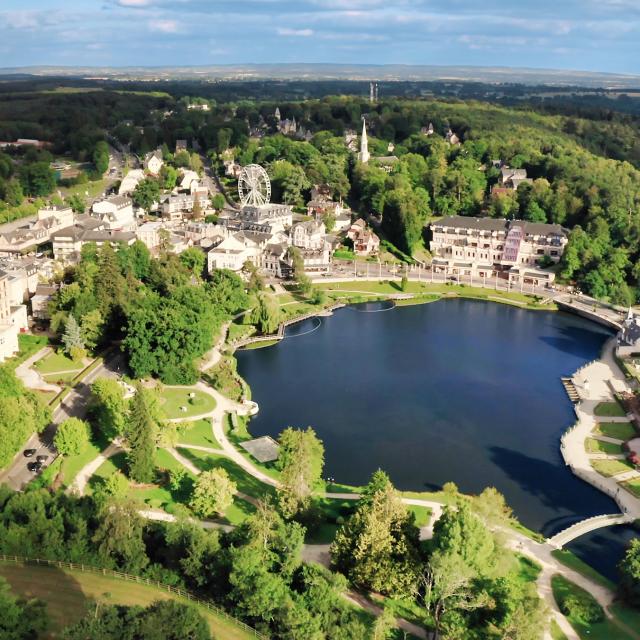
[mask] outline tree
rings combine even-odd
[[[73,417],[67,419],[58,426],[54,438],[54,446],[61,455],[73,456],[78,455],[85,451],[90,441],[90,429],[88,423],[77,418]]]
[[[163,189],[168,190],[172,190],[176,185],[178,178],[178,173],[177,169],[168,164],[164,164],[161,169],[160,174],[160,180],[161,180]]]
[[[22,383],[16,376],[12,365],[8,363],[0,366],[0,467],[6,466],[33,432],[42,432],[50,421],[51,415],[49,408],[39,401],[34,392],[27,390]]]
[[[4,195],[4,199],[7,204],[12,207],[20,206],[24,200],[24,195],[22,185],[17,179],[13,178],[6,183]]]
[[[199,176],[202,175],[203,169],[202,159],[198,153],[193,152],[190,157],[190,166],[192,170],[196,172]]]
[[[48,196],[54,189],[56,184],[54,171],[50,167],[48,162],[36,162],[32,163],[26,163],[21,166],[19,175],[21,184],[25,194],[30,196],[37,197]]]
[[[98,378],[91,387],[90,411],[96,425],[103,434],[110,440],[125,434],[127,421],[127,402],[124,397],[124,390],[117,380],[110,378]]]
[[[279,442],[280,446],[278,460],[278,467],[281,471],[281,487],[278,491],[278,502],[284,516],[290,518],[306,510],[309,506],[312,493],[321,478],[324,461],[324,446],[310,426],[305,430],[294,429],[289,427],[280,434]]]
[[[45,603],[35,599],[26,600],[15,597],[12,592],[10,586],[4,578],[0,576],[0,613],[0,637],[4,640],[31,640],[38,637],[43,637],[49,625]]]
[[[109,167],[109,148],[106,142],[100,140],[95,146],[93,153],[92,158],[97,174],[102,177]]]
[[[217,211],[221,211],[224,207],[226,203],[224,196],[220,193],[217,193],[212,196],[211,200],[213,208],[217,210]]]
[[[207,623],[195,607],[172,600],[158,600],[145,609],[138,607],[116,606],[103,606],[65,630],[61,636],[63,640],[84,640],[91,638],[102,640],[120,640],[127,638],[138,640],[210,640],[211,636]]]
[[[634,607],[640,607],[640,538],[635,538],[631,542],[618,566],[620,574],[620,593],[624,600]]]
[[[124,499],[129,490],[129,481],[120,471],[116,471],[109,476],[98,486],[94,492],[95,499],[100,505],[114,500],[118,501]]]
[[[136,387],[136,391],[130,403],[125,434],[130,448],[127,457],[130,476],[139,483],[148,483],[153,479],[154,470],[155,439],[158,426],[154,419],[150,405],[149,393],[139,382]]]
[[[418,530],[413,524],[413,518],[385,473],[377,472],[366,489],[353,514],[338,531],[331,547],[332,561],[335,567],[343,573],[357,586],[392,595],[410,595],[415,592],[419,578]]]
[[[132,195],[132,199],[135,205],[149,212],[154,204],[159,200],[160,190],[157,180],[147,178],[138,183]]]
[[[80,193],[75,193],[67,198],[67,202],[68,206],[70,206],[74,213],[84,213],[86,209],[86,200]]]
[[[82,337],[80,327],[73,315],[70,314],[65,325],[65,331],[61,339],[65,347],[65,351],[71,356],[73,351],[76,355],[79,351],[83,351],[85,346]]]
[[[268,294],[260,292],[257,296],[257,302],[251,314],[251,323],[256,325],[262,334],[270,334],[276,331],[279,325],[281,316],[280,309],[275,298]]]
[[[205,518],[218,514],[223,515],[232,502],[237,489],[236,483],[231,480],[225,470],[221,468],[203,472],[197,477],[192,495],[190,499],[189,505],[194,512],[198,515]]]
[[[104,321],[102,314],[98,308],[88,312],[81,317],[80,330],[81,339],[86,348],[93,350],[102,340]]]
[[[106,567],[114,567],[129,573],[137,573],[146,567],[149,562],[143,537],[143,520],[138,511],[138,506],[135,502],[125,501],[110,501],[104,505],[100,513],[99,524],[91,541],[96,545],[98,555]]]
[[[179,257],[181,262],[192,274],[198,278],[202,277],[206,263],[206,255],[202,250],[196,247],[191,247],[182,252]]]

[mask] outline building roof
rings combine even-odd
[[[505,232],[512,227],[518,226],[522,227],[525,234],[530,235],[554,235],[567,236],[566,232],[559,224],[537,223],[519,220],[509,221],[503,219],[487,218],[481,218],[461,216],[449,216],[431,224],[431,226],[470,229],[482,231],[501,231]]]

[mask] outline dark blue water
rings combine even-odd
[[[559,451],[559,437],[576,417],[559,379],[598,356],[609,333],[597,325],[565,313],[535,312],[479,301],[449,300],[377,313],[363,313],[367,307],[339,309],[331,319],[312,319],[295,326],[284,341],[273,347],[236,353],[241,374],[248,382],[261,409],[250,425],[251,434],[277,436],[286,426],[313,426],[326,447],[325,475],[349,484],[363,484],[378,467],[388,472],[396,486],[407,491],[436,488],[453,480],[464,493],[476,493],[491,485],[503,493],[521,522],[547,536],[586,516],[616,511],[615,503],[600,492],[574,477],[563,464]]]
[[[571,551],[602,574],[614,581],[618,581],[619,575],[617,569],[617,565],[623,557],[631,540],[640,536],[640,532],[629,525],[620,525],[600,529],[584,535],[571,542],[566,548]]]

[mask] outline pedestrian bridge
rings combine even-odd
[[[607,514],[596,516],[577,522],[547,539],[547,543],[559,549],[579,537],[585,534],[598,529],[614,525],[627,524],[633,521],[632,517],[628,515],[618,514]]]

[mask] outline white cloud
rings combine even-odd
[[[309,37],[313,35],[314,31],[308,28],[302,29],[282,28],[278,28],[277,31],[278,35],[282,36],[305,37]]]
[[[149,6],[152,0],[117,0],[117,4],[124,7],[142,7]]]
[[[156,31],[164,33],[176,33],[180,31],[177,21],[171,20],[162,19],[160,20],[154,20],[150,21],[149,26],[152,31]]]

